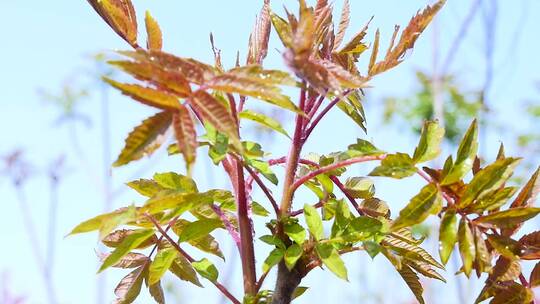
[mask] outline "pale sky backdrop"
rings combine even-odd
[[[83,0],[29,1],[0,0],[0,36],[2,40],[0,54],[0,156],[17,148],[24,149],[26,158],[34,165],[33,174],[24,188],[39,234],[42,251],[45,245],[50,192],[46,175],[47,167],[60,155],[66,155],[67,168],[59,189],[59,205],[54,282],[60,303],[73,304],[99,303],[96,297],[97,243],[95,234],[63,238],[74,225],[103,211],[103,164],[102,127],[100,102],[102,85],[97,82],[97,65],[90,59],[94,53],[128,48]],[[134,4],[139,13],[141,38],[144,34],[143,13],[148,8],[160,24],[164,34],[164,49],[175,54],[199,58],[207,62],[213,61],[208,36],[212,31],[226,66],[232,67],[238,48],[243,59],[251,27],[263,1],[244,0],[152,1],[135,0]],[[532,128],[520,120],[521,104],[527,100],[539,100],[540,62],[539,56],[540,0],[499,0],[494,55],[494,83],[489,98],[496,118],[507,128]],[[433,33],[430,28],[420,39],[404,64],[373,81],[366,97],[369,133],[367,137],[336,109],[321,124],[304,151],[332,152],[344,148],[358,137],[371,139],[382,148],[392,151],[412,151],[417,140],[409,133],[384,125],[380,120],[381,98],[388,96],[408,96],[415,88],[414,70],[432,71]],[[413,303],[412,295],[388,262],[379,255],[372,263],[365,253],[347,255],[350,283],[342,282],[330,273],[315,269],[302,284],[311,288],[297,303]],[[0,285],[9,286],[11,292],[27,296],[27,303],[46,303],[43,281],[32,254],[15,191],[5,176],[0,178],[0,208],[2,216],[0,223],[0,273],[4,279]],[[371,42],[376,27],[381,29],[384,50],[395,23],[405,25],[415,12],[427,4],[427,0],[389,0],[371,1],[351,0],[352,14],[347,38],[360,29],[371,16],[375,15],[367,40]],[[451,69],[466,90],[479,89],[484,81],[484,63],[485,34],[481,16],[477,15]],[[142,198],[122,185],[142,170],[142,177],[151,176],[152,172],[184,170],[179,157],[167,158],[162,151],[154,157],[111,171],[113,188],[120,191],[113,203],[114,207],[143,202]],[[121,149],[124,137],[138,122],[151,114],[152,110],[107,89],[109,95],[111,158],[115,157]],[[90,96],[82,101],[77,110],[90,118],[92,125],[56,123],[61,111],[40,97],[39,90],[58,93],[65,82],[89,89]],[[473,0],[449,0],[437,20],[440,57],[444,59]],[[379,195],[390,203],[395,214],[420,188],[421,180],[414,178],[401,181],[376,180]],[[177,296],[169,296],[170,303],[220,303],[220,295],[211,284],[201,290],[167,275],[166,282],[175,284]],[[216,260],[221,278],[239,296],[241,289],[240,263],[228,235],[220,232],[221,247],[228,258],[226,265]],[[445,275],[449,284],[426,279],[426,296],[429,303],[458,303],[456,296],[455,264],[451,262]],[[201,189],[229,187],[216,168],[201,164],[196,167],[196,175]],[[112,302],[115,283],[128,272],[121,270],[107,270],[106,303]],[[272,42],[266,67],[281,67],[280,44],[272,32]],[[277,157],[286,153],[286,139],[278,138],[264,146]],[[468,303],[476,296],[480,281],[474,279],[464,284]],[[274,0],[271,6],[283,16],[283,5],[296,9],[296,1]],[[263,244],[256,244],[258,270],[270,248]],[[489,149],[498,146],[501,134],[492,132],[485,141]],[[144,290],[137,303],[152,303]],[[351,172],[366,173],[369,168],[357,166]],[[290,129],[291,115],[282,117],[286,127]],[[302,205],[309,196],[299,195],[298,206]],[[335,4],[338,19],[342,1],[336,0]],[[518,150],[510,144],[507,149],[510,156]],[[260,106],[260,101],[249,100],[248,106]],[[426,245],[437,257],[435,245]],[[259,222],[255,228],[261,232],[265,229]],[[78,143],[83,155],[77,152],[74,142]],[[486,7],[494,0],[483,0]]]

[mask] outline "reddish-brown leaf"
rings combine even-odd
[[[134,8],[130,0],[87,0],[94,9],[111,28],[123,39],[136,49],[137,47],[137,22]]]
[[[180,108],[180,104],[177,97],[173,95],[167,93],[161,90],[158,90],[134,84],[126,84],[118,82],[108,78],[104,77],[104,81],[108,83],[115,88],[121,91],[125,95],[130,97],[133,99],[149,106],[165,110],[172,110]]]
[[[148,275],[148,262],[133,271],[123,278],[117,286],[114,292],[117,297],[115,304],[127,304],[131,303],[136,299],[140,292],[144,278]]]
[[[163,90],[173,93],[179,97],[185,98],[191,94],[191,90],[188,80],[181,74],[174,71],[167,71],[159,67],[148,62],[126,61],[110,61],[109,64],[117,67],[141,81],[146,81],[155,86]]]
[[[176,140],[179,151],[183,154],[185,160],[188,168],[190,168],[192,163],[194,163],[196,156],[196,150],[198,145],[197,140],[197,136],[195,126],[191,115],[186,107],[182,106],[178,111],[173,114],[173,126]]]
[[[530,276],[529,283],[531,288],[533,288],[539,286],[540,286],[540,262],[538,262],[533,269]]]
[[[268,47],[268,43],[270,35],[271,24],[270,9],[269,0],[265,0],[263,7],[257,19],[249,40],[248,52],[247,59],[247,64],[261,64],[263,60],[267,55]]]
[[[103,244],[104,244],[109,247],[114,248],[115,248],[122,243],[122,242],[125,238],[126,237],[134,232],[134,230],[125,229],[121,229],[113,232],[108,235],[104,238],[102,240]],[[143,249],[148,247],[156,243],[157,243],[158,239],[155,235],[146,240],[135,249]]]
[[[341,14],[340,22],[339,22],[337,34],[336,34],[334,42],[334,50],[338,48],[341,44],[345,35],[346,29],[348,28],[350,21],[350,7],[349,0],[345,0],[343,6]]]
[[[151,15],[149,11],[146,11],[145,17],[145,21],[147,36],[147,48],[153,50],[158,50],[158,51],[162,49],[162,32],[157,22]]]
[[[132,161],[142,158],[143,156],[152,154],[162,143],[164,139],[163,135],[167,130],[171,124],[172,116],[170,112],[164,111],[166,112],[161,112],[145,120],[129,134],[125,141],[125,145],[117,160],[112,164],[117,167],[124,165]]]
[[[533,260],[540,259],[540,231],[536,231],[528,234],[520,238],[519,242],[523,247],[523,251],[520,258],[524,260]]]
[[[127,254],[118,261],[118,262],[110,267],[127,269],[130,268],[135,268],[140,266],[148,262],[149,258],[143,254],[131,252]],[[106,259],[110,254],[111,253],[103,254],[105,253],[101,253],[97,252],[99,258],[102,262],[106,260]]]

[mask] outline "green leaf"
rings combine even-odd
[[[263,265],[262,269],[265,273],[269,271],[272,267],[276,265],[283,259],[284,255],[284,250],[279,248],[275,248],[274,251],[273,249],[263,263]]]
[[[457,182],[463,178],[471,169],[478,149],[478,144],[477,140],[478,136],[478,129],[476,120],[473,120],[469,128],[460,143],[457,154],[456,160],[453,165],[449,171],[444,177],[441,183],[443,185],[448,185]]]
[[[381,252],[381,247],[378,243],[371,241],[365,241],[364,243],[363,241],[363,246],[370,257],[373,259]]]
[[[509,158],[504,159],[501,159],[486,167],[477,173],[472,180],[467,186],[458,205],[459,208],[464,208],[470,205],[475,199],[479,199],[483,197],[491,191],[500,188],[512,174],[514,169],[521,159]]]
[[[347,95],[346,99],[342,99],[337,103],[337,107],[341,110],[347,115],[365,132],[367,132],[366,123],[366,119],[363,107],[361,101],[361,96],[358,90],[357,90]]]
[[[364,177],[352,177],[347,179],[344,185],[346,191],[351,197],[355,198],[359,198],[366,199],[370,198],[374,195],[375,191],[375,187],[373,182],[370,178]]]
[[[271,15],[271,19],[273,26],[277,33],[284,46],[288,47],[286,48],[291,48],[293,45],[293,36],[291,28],[287,22],[287,21],[282,18],[274,13],[272,11]]]
[[[458,237],[458,231],[456,211],[454,209],[450,209],[446,212],[445,212],[440,224],[439,233],[439,252],[442,263],[446,265],[457,241]]]
[[[423,126],[419,143],[417,147],[414,152],[413,159],[414,163],[419,163],[429,161],[435,159],[439,155],[441,151],[440,146],[443,140],[445,131],[436,121],[426,121]]]
[[[197,286],[203,287],[198,278],[195,270],[189,261],[182,255],[177,255],[176,259],[174,260],[169,269],[169,271],[180,279],[184,281],[190,282]]]
[[[508,237],[497,235],[488,235],[487,239],[493,248],[501,255],[513,260],[518,258],[518,257],[523,251],[523,247],[519,242]]]
[[[223,224],[221,220],[217,219],[202,219],[197,221],[190,223],[183,228],[179,236],[181,242],[185,242],[198,239],[207,235],[217,228],[222,228]]]
[[[122,279],[116,287],[114,292],[117,297],[115,303],[122,304],[128,304],[133,302],[138,296],[141,290],[143,281],[148,273],[148,264],[144,264],[130,273]]]
[[[136,210],[134,206],[119,209],[110,213],[103,214],[83,222],[76,226],[68,235],[83,233],[99,230],[99,234],[100,240],[104,238],[117,227],[132,221],[136,219]]]
[[[300,286],[294,290],[292,297],[293,300],[299,297],[305,293],[309,288],[308,287]]]
[[[164,190],[165,189],[158,184],[158,183],[153,180],[145,179],[139,179],[127,183],[126,185],[138,192],[140,194],[147,197],[151,197]]]
[[[154,229],[141,229],[131,234],[125,238],[122,242],[105,260],[98,271],[98,273],[115,264],[123,258],[124,256],[137,247],[153,235],[154,235]]]
[[[251,206],[253,214],[265,217],[269,215],[271,213],[266,209],[260,204],[254,201],[252,201]]]
[[[151,155],[156,149],[160,147],[164,139],[164,135],[171,124],[172,120],[172,115],[168,112],[160,112],[153,116],[144,120],[141,124],[133,129],[125,140],[125,144],[117,160],[113,164],[113,166],[118,167],[129,163],[132,161],[140,159],[146,155]]]
[[[263,114],[259,113],[249,110],[245,110],[239,113],[239,117],[242,119],[247,119],[258,123],[264,126],[280,133],[290,138],[290,137],[286,131],[277,120],[274,119]]]
[[[167,189],[175,190],[179,192],[189,193],[198,192],[197,186],[194,181],[190,178],[186,176],[172,172],[167,172],[165,173],[155,173],[153,177],[154,181],[160,186]]]
[[[484,216],[479,217],[473,221],[475,224],[490,228],[512,228],[536,216],[540,212],[540,208],[528,207],[520,207],[502,211],[495,212]]]
[[[368,198],[370,199],[363,200],[361,204],[360,205],[361,210],[367,215],[368,215],[372,217],[379,217],[379,216],[387,218],[391,217],[390,216],[390,210],[387,203],[377,198]]]
[[[317,254],[325,266],[331,271],[338,277],[344,280],[348,281],[347,270],[343,261],[340,257],[336,249],[332,246],[328,244],[316,244],[316,250]]]
[[[348,146],[348,151],[353,157],[358,156],[368,156],[373,155],[371,156],[381,155],[385,153],[385,152],[380,150],[373,145],[373,144],[368,141],[361,139],[357,139],[357,143]]]
[[[431,214],[438,210],[442,202],[441,195],[436,185],[432,184],[428,184],[414,197],[411,200],[400,212],[399,217],[392,223],[392,230],[397,230],[404,227],[408,227],[422,222]]]
[[[304,243],[306,236],[306,232],[305,230],[301,225],[296,222],[291,221],[287,221],[289,222],[284,223],[284,227],[283,227],[285,234],[291,238],[294,242],[300,245]]]
[[[147,48],[153,50],[161,50],[162,46],[162,33],[160,28],[157,22],[151,15],[149,11],[146,11],[145,17],[145,21],[147,36]]]
[[[492,211],[497,209],[506,204],[511,197],[516,193],[517,189],[516,187],[507,187],[503,188],[498,188],[487,192],[473,204],[468,207],[474,212],[481,213],[487,211]]]
[[[286,250],[284,256],[285,264],[289,271],[293,269],[296,264],[296,263],[303,253],[303,250],[301,246],[295,243],[294,243]]]
[[[267,179],[275,185],[277,185],[278,181],[277,177],[272,171],[269,164],[265,161],[252,159],[248,159],[247,162],[249,166],[255,168],[256,171],[260,173]]]
[[[308,204],[304,204],[304,212],[306,223],[312,236],[317,240],[320,240],[324,238],[323,224],[321,218],[316,209],[312,206]]]
[[[223,259],[224,261],[224,256],[217,242],[214,237],[209,234],[205,235],[196,239],[189,240],[188,243],[192,246],[204,252],[210,253]],[[185,227],[187,227],[190,223],[188,220],[179,219],[175,224],[172,229],[173,229],[174,233],[180,236]]]
[[[217,269],[214,264],[207,259],[205,258],[204,258],[199,261],[195,261],[191,263],[194,269],[203,277],[213,282],[217,281],[219,274]]]
[[[378,232],[382,229],[383,225],[382,222],[374,218],[369,217],[365,216],[361,216],[354,218],[350,223],[349,227],[354,231],[360,233],[373,233]]]
[[[176,215],[180,215],[184,212],[194,209],[206,204],[210,204],[213,202],[213,198],[210,192],[200,193],[184,193],[173,192],[169,193],[162,193],[148,200],[145,205],[140,208],[139,212],[143,213],[147,212],[153,214],[167,210],[174,209]]]
[[[392,154],[389,155],[381,161],[381,165],[375,168],[369,175],[372,176],[381,176],[390,177],[394,178],[399,179],[411,176],[415,174],[417,170],[412,159],[408,154],[400,153]]]
[[[458,235],[459,249],[463,264],[463,270],[466,276],[469,277],[472,270],[473,264],[475,257],[476,252],[475,247],[473,235],[468,223],[464,216],[460,221],[458,231]]]
[[[177,257],[178,253],[176,249],[169,245],[163,248],[159,249],[154,259],[150,265],[149,270],[149,275],[148,282],[150,286],[159,282],[163,276],[171,266]]]
[[[267,244],[275,246],[280,249],[286,250],[286,247],[282,240],[277,237],[278,236],[270,235],[265,235],[259,238],[259,239]]]

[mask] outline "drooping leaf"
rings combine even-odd
[[[519,242],[512,239],[508,237],[497,235],[488,235],[487,239],[492,247],[500,254],[510,259],[515,259],[521,254],[523,249],[522,246]]]
[[[286,131],[281,125],[280,123],[272,118],[260,113],[257,113],[253,111],[249,110],[245,110],[239,113],[239,117],[242,119],[246,119],[251,120],[271,129],[276,131],[290,138],[290,137]]]
[[[316,244],[316,251],[318,256],[326,267],[331,271],[338,277],[344,280],[348,281],[347,269],[344,263],[336,249],[332,246],[328,244]]]
[[[228,136],[236,146],[242,149],[238,138],[236,122],[229,111],[224,105],[211,95],[204,91],[198,89],[188,101],[199,115],[219,131]]]
[[[463,264],[463,270],[466,276],[469,277],[472,270],[473,263],[475,259],[476,249],[475,251],[474,237],[471,230],[469,225],[463,216],[459,224],[458,233],[458,237],[459,249]]]
[[[365,113],[361,101],[361,95],[360,90],[356,90],[347,95],[345,99],[341,99],[337,104],[337,107],[341,110],[348,116],[365,132],[367,132],[366,121]]]
[[[479,217],[473,221],[474,223],[485,227],[494,228],[511,228],[516,226],[536,216],[540,212],[540,208],[528,207],[522,207],[501,211],[496,212],[483,216]]]
[[[98,273],[115,264],[131,251],[139,246],[154,234],[154,229],[142,229],[133,233],[126,237],[118,247],[106,258],[98,271]]]
[[[163,289],[161,285],[161,282],[157,282],[157,283],[148,286],[149,291],[150,294],[155,301],[159,304],[165,304],[165,297]],[[146,280],[147,284],[148,285],[148,280]]]
[[[224,256],[217,242],[214,237],[209,234],[205,235],[196,239],[189,240],[188,243],[192,246],[204,252],[210,253],[223,259],[224,261]],[[188,220],[180,219],[174,224],[173,229],[174,233],[180,236],[185,227],[191,224]]]
[[[205,258],[204,258],[199,261],[192,262],[192,265],[195,270],[203,277],[213,282],[217,281],[219,274],[217,269],[214,264],[207,259]]]
[[[259,238],[259,239],[265,243],[271,245],[275,246],[280,249],[285,250],[286,248],[286,247],[282,240],[277,237],[278,236],[270,235],[265,235]]]
[[[148,273],[148,264],[144,264],[130,273],[122,279],[115,289],[114,292],[117,297],[115,304],[128,304],[133,302],[138,296],[141,290],[142,284],[144,279]]]
[[[414,152],[413,159],[414,163],[419,163],[429,161],[436,158],[440,154],[441,150],[440,146],[444,137],[444,129],[435,121],[426,121],[423,126],[419,143],[417,147]]]
[[[290,270],[292,270],[296,264],[296,263],[300,258],[303,253],[303,250],[301,246],[296,243],[293,243],[292,245],[288,247],[284,254],[284,259],[286,267]]]
[[[446,281],[442,275],[432,268],[432,266],[427,263],[424,262],[405,259],[407,265],[413,268],[417,273],[421,274],[426,277],[436,279],[446,283]]]
[[[158,23],[151,15],[149,11],[146,11],[145,17],[145,21],[147,36],[147,48],[153,50],[162,50],[162,33]]]
[[[190,282],[199,287],[203,287],[198,278],[195,270],[189,261],[182,255],[177,255],[176,259],[173,262],[169,268],[169,271],[179,278],[184,281]]]
[[[306,223],[312,236],[317,240],[320,240],[324,238],[323,224],[320,216],[317,211],[314,207],[308,204],[304,204],[304,212]]]
[[[396,230],[400,228],[407,227],[423,222],[428,216],[438,210],[442,202],[442,197],[436,185],[432,184],[428,184],[407,204],[405,208],[401,210],[399,216],[392,224],[392,229]]]
[[[103,19],[118,35],[132,46],[136,48],[137,46],[137,26],[136,13],[130,0],[87,0],[94,9]]]
[[[169,245],[159,249],[154,259],[150,265],[149,270],[149,276],[148,281],[149,285],[157,284],[161,279],[163,275],[167,272],[177,257],[178,253],[176,249]]]
[[[475,256],[475,260],[474,267],[478,276],[484,272],[490,272],[492,268],[492,255],[489,251],[485,241],[480,230],[476,226],[473,231],[475,243],[475,250],[476,248]]]
[[[384,154],[385,152],[380,150],[373,145],[373,144],[368,141],[361,139],[357,139],[357,143],[348,146],[348,150],[353,156],[357,156],[380,155]]]
[[[368,174],[371,176],[382,176],[394,178],[399,179],[411,176],[416,173],[416,168],[412,159],[409,155],[402,153],[398,153],[394,154],[391,154],[382,160],[380,165],[374,169]]]
[[[196,129],[194,124],[193,119],[186,107],[182,106],[173,115],[172,123],[176,140],[177,145],[179,150],[182,154],[186,162],[188,169],[195,162],[196,154],[196,150],[198,146]]]
[[[252,201],[251,206],[253,214],[265,217],[269,215],[270,213],[269,211],[260,204],[254,201]]]
[[[469,128],[460,143],[458,150],[456,159],[448,173],[446,174],[441,182],[442,185],[448,185],[457,182],[461,179],[471,170],[478,148],[478,144],[477,140],[478,136],[478,129],[476,120],[473,120]]]
[[[104,238],[112,231],[117,227],[132,221],[136,218],[136,211],[134,206],[131,206],[127,208],[122,208],[109,213],[103,214],[83,222],[76,226],[68,235],[83,233],[99,230],[100,239]]]
[[[256,171],[260,173],[267,179],[275,185],[279,184],[278,183],[278,180],[276,175],[275,175],[271,169],[269,164],[265,161],[254,159],[249,159],[247,162],[249,166],[255,168]]]
[[[402,265],[401,269],[397,269],[400,275],[406,283],[415,296],[417,300],[420,304],[424,304],[425,302],[422,295],[423,293],[423,288],[417,275],[410,267],[406,265]]]
[[[475,199],[479,199],[483,197],[489,192],[502,186],[511,175],[514,169],[521,159],[509,158],[501,159],[486,167],[477,173],[472,180],[467,186],[458,205],[459,208],[464,208],[471,204]]]
[[[446,265],[451,254],[457,241],[458,237],[457,217],[454,209],[449,209],[444,215],[441,221],[439,232],[439,252],[442,263]]]
[[[140,159],[146,155],[150,155],[161,145],[164,140],[164,135],[171,124],[172,118],[170,112],[161,112],[143,121],[141,125],[135,127],[125,140],[125,145],[118,158],[113,164],[113,166],[118,167],[129,163],[132,161]]]

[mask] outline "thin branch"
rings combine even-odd
[[[276,201],[273,197],[270,191],[263,182],[258,175],[256,171],[255,173],[250,167],[243,163],[244,168],[245,168],[253,179],[258,185],[266,196],[272,205],[276,215],[280,215],[280,210],[278,205]]]
[[[226,216],[222,209],[217,205],[216,204],[212,204],[211,208],[220,218],[224,225],[226,229],[229,233],[233,239],[239,250],[241,250],[240,240],[240,236],[238,232],[235,228],[234,226]]]
[[[422,170],[418,169],[417,172],[421,177],[429,183],[432,183],[436,185],[439,190],[442,194],[443,198],[451,205],[455,204],[454,200],[448,195],[440,185],[439,183],[434,180],[428,175],[424,172]]]
[[[271,269],[270,267],[270,269],[263,273],[257,282],[256,287],[256,291],[257,293],[261,290],[260,289]]]
[[[306,131],[304,133],[302,141],[304,142],[307,140],[314,129],[326,114],[340,101],[342,97],[345,97],[353,91],[353,90],[350,89],[343,92],[342,96],[334,98],[321,112],[310,124]]]
[[[294,192],[292,188],[298,165],[298,162],[302,148],[303,142],[302,137],[303,115],[298,114],[296,118],[296,122],[294,135],[287,159],[282,199],[280,207],[281,216],[286,216],[290,209]],[[306,99],[306,90],[302,89],[300,93],[299,107],[301,111],[304,111]]]
[[[295,181],[291,187],[293,193],[296,189],[307,181],[321,174],[340,168],[357,163],[379,160],[383,160],[386,156],[384,153],[383,155],[371,156],[364,156],[351,158],[344,161],[339,162],[326,166],[320,168],[311,172]]]
[[[196,260],[193,258],[179,246],[179,244],[172,239],[163,229],[154,217],[147,213],[144,215],[153,223],[156,228],[169,243],[182,255],[191,263]],[[241,304],[241,302],[237,299],[229,292],[225,286],[216,281],[211,281],[226,297],[236,304]]]

